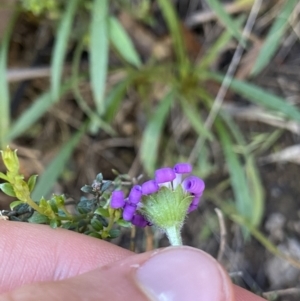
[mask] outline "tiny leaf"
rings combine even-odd
[[[16,197],[16,195],[12,185],[9,183],[2,183],[1,185],[0,183],[0,188],[3,192],[9,196],[14,197]]]
[[[28,186],[31,193],[32,192],[35,186],[36,182],[38,176],[37,175],[33,175],[29,178],[28,182]]]
[[[119,229],[113,229],[109,231],[109,237],[111,238],[115,238],[119,236],[121,232],[120,231]]]
[[[48,217],[37,212],[34,212],[32,216],[28,219],[28,222],[38,224],[49,224],[49,220]]]
[[[10,203],[10,209],[13,210],[14,210],[14,208],[22,204],[23,204],[23,202],[19,200],[15,200],[17,201],[12,201],[14,202]]]
[[[109,217],[109,213],[108,209],[101,208],[97,208],[99,209],[96,209],[94,213],[100,215],[104,217]]]

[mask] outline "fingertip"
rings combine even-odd
[[[52,296],[60,296],[62,301],[63,297],[74,300],[86,300],[90,301],[97,300],[123,301],[136,300],[142,301],[150,300],[167,301],[165,300],[180,301],[200,300],[203,301],[232,301],[234,300],[231,282],[224,270],[217,262],[214,258],[202,251],[188,247],[171,247],[161,250],[157,250],[147,253],[134,255],[81,275],[68,279],[62,281],[38,284],[21,288],[16,291],[10,293],[9,297],[13,300],[19,300],[18,297],[23,296],[22,301],[37,300],[50,301],[57,300]],[[44,293],[52,291],[49,298]]]
[[[200,250],[189,247],[170,247],[156,253],[140,266],[136,273],[136,277],[138,284],[144,292],[150,296],[154,296],[155,300],[172,300],[176,301],[183,300],[187,301],[192,300],[229,301],[234,301],[231,281],[224,270],[215,259],[208,254]]]

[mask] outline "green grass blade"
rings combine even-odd
[[[228,46],[229,41],[232,39],[232,35],[231,31],[225,30],[222,34],[209,49],[205,54],[198,64],[197,68],[199,71],[207,69],[210,65],[216,61],[219,56],[221,51],[227,46]],[[239,18],[235,21],[234,21],[237,27],[241,26],[241,24],[245,21],[245,17],[244,16],[240,18]]]
[[[64,60],[66,55],[68,39],[70,35],[72,23],[75,15],[76,10],[79,0],[73,0],[67,2],[66,9],[61,19],[60,25],[57,30],[57,35],[52,56],[51,67],[51,89],[52,101],[58,101],[60,95],[61,81],[63,68],[64,64]]]
[[[180,26],[178,17],[177,16],[173,6],[172,1],[168,0],[159,0],[156,2],[158,2],[167,24],[170,31],[173,43],[173,48],[180,66],[184,68],[187,64],[188,62],[185,45],[182,35],[182,31]]]
[[[252,102],[258,104],[286,115],[288,117],[297,121],[300,121],[300,111],[294,106],[285,101],[286,100],[262,89],[252,84],[244,82],[239,80],[233,79],[230,88],[239,94],[243,96]],[[208,77],[222,83],[224,76],[216,73],[209,73]]]
[[[94,0],[92,8],[92,16],[90,32],[90,69],[91,83],[94,99],[96,104],[97,112],[101,115],[104,111],[104,98],[106,81],[108,64],[108,51],[109,47],[108,38],[107,26],[108,6],[108,0]]]
[[[38,120],[49,110],[52,105],[54,105],[51,91],[47,91],[36,99],[33,103],[17,120],[12,126],[7,135],[7,140],[12,140],[16,138],[26,131],[31,126]],[[59,96],[63,95],[72,85],[68,83],[63,86],[61,92],[60,90]]]
[[[141,148],[140,152],[141,160],[146,170],[149,174],[153,174],[158,154],[159,143],[162,131],[169,111],[173,102],[174,97],[173,93],[168,93],[161,101],[159,105],[156,109],[145,130],[144,133],[141,144]]]
[[[181,101],[181,103],[182,109],[188,120],[192,126],[199,136],[204,136],[211,141],[213,140],[213,136],[211,132],[205,127],[199,111],[198,110],[195,106],[193,106],[186,101]]]
[[[115,48],[124,59],[128,62],[136,67],[140,67],[142,63],[138,53],[137,52],[129,36],[123,27],[120,23],[117,18],[113,17],[109,17],[109,35],[111,42]]]
[[[233,145],[231,138],[223,124],[220,120],[216,120],[216,127],[220,140],[221,144],[225,157],[235,198],[237,211],[243,216],[251,220],[252,210],[252,202],[249,189],[247,182],[246,176],[242,165],[239,159],[237,154],[234,152]]]
[[[112,122],[116,114],[120,107],[120,105],[122,101],[127,90],[126,89],[129,83],[127,79],[124,81],[119,83],[114,86],[108,94],[106,98],[105,99],[105,113],[104,120],[109,123]]]
[[[46,198],[52,190],[53,186],[63,171],[67,162],[69,159],[75,147],[76,147],[86,130],[86,124],[84,124],[80,130],[66,143],[62,147],[59,152],[47,167],[44,173],[39,177],[36,185],[32,194],[32,200],[36,201],[40,200],[43,196]]]
[[[4,35],[1,42],[0,53],[0,79],[1,77],[0,84],[0,148],[4,148],[9,141],[7,138],[7,134],[9,130],[11,121],[10,120],[10,105],[9,84],[6,79],[7,63],[7,58],[10,39],[17,15],[17,11],[12,18],[7,27]]]
[[[220,0],[206,0],[207,3],[210,7],[215,13],[226,28],[236,39],[240,41],[243,46],[245,46],[245,41],[243,41],[243,37],[242,36],[241,31],[234,20],[231,17],[225,10]]]
[[[245,158],[245,167],[247,178],[248,186],[250,189],[252,204],[251,213],[251,217],[250,221],[252,225],[256,226],[260,226],[263,216],[265,204],[264,203],[265,195],[261,180],[258,169],[255,163],[255,160],[253,155],[246,155]]]
[[[254,76],[260,73],[267,65],[271,60],[276,51],[280,45],[281,39],[285,32],[288,26],[290,16],[299,1],[297,0],[286,0],[284,6],[282,10],[273,23],[271,28],[261,49],[250,74]]]
[[[256,226],[260,225],[262,220],[265,206],[265,196],[263,187],[259,172],[256,164],[254,156],[248,152],[246,142],[239,128],[230,116],[224,112],[221,112],[222,119],[226,122],[226,124],[231,132],[236,141],[238,145],[243,146],[244,150],[242,154],[245,165],[245,171],[247,183],[248,187],[249,187],[250,197],[252,201],[251,214],[249,219],[252,224]]]

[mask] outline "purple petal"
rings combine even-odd
[[[169,182],[174,180],[176,176],[174,170],[172,168],[166,167],[167,168],[162,168],[155,171],[155,181],[159,184]]]
[[[192,172],[192,168],[191,164],[187,163],[177,163],[174,167],[174,169],[173,167],[175,173],[180,174],[188,173]]]
[[[131,221],[132,224],[139,227],[143,227],[142,228],[147,226],[148,225],[148,221],[144,218],[145,217],[139,214],[135,214],[137,215],[134,215]]]
[[[148,181],[143,183],[142,186],[142,194],[145,195],[151,194],[157,192],[159,189],[159,187],[156,181],[154,180],[150,180]]]
[[[188,213],[189,213],[196,210],[198,207],[197,205],[192,205],[192,203],[188,209]]]
[[[136,205],[127,203],[128,204],[125,204],[123,212],[123,219],[127,221],[131,221],[133,217],[137,207]]]
[[[117,190],[112,192],[110,204],[111,208],[118,209],[123,207],[125,203],[124,194],[122,190]]]
[[[135,204],[139,203],[140,200],[142,195],[142,187],[140,185],[136,185],[134,186],[133,186],[129,194],[129,202],[133,204]]]
[[[195,195],[193,199],[192,200],[191,205],[193,205],[198,206],[200,201],[200,199],[202,195],[202,194],[198,195]]]
[[[193,194],[198,195],[202,194],[205,188],[205,185],[203,180],[195,176],[188,176],[182,183],[182,185],[185,190]]]

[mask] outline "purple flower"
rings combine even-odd
[[[148,181],[143,183],[142,186],[142,193],[143,195],[147,195],[157,192],[159,189],[159,187],[156,181],[154,180],[150,180]]]
[[[123,219],[127,221],[131,221],[133,217],[137,207],[136,205],[128,203],[126,203],[124,207],[123,214]]]
[[[192,200],[191,205],[193,205],[198,206],[200,201],[200,199],[202,195],[202,194],[198,195],[195,195],[193,199]]]
[[[172,168],[166,167],[164,168],[162,168],[155,171],[155,181],[159,184],[160,184],[172,181],[174,180],[176,176],[174,170]]]
[[[190,193],[197,195],[202,194],[203,190],[204,192],[205,185],[203,180],[195,176],[190,176],[186,178],[182,183],[183,188]]]
[[[135,214],[137,215],[134,215],[131,221],[133,225],[140,227],[142,227],[142,228],[147,226],[148,225],[148,221],[144,218],[145,217],[139,214]]]
[[[115,190],[117,191],[113,191],[112,194],[110,204],[111,208],[116,209],[122,208],[123,207],[125,203],[124,194],[122,190]]]
[[[136,185],[134,186],[133,186],[129,194],[129,201],[131,204],[135,204],[139,203],[140,200],[142,195],[142,187],[140,185]]]
[[[189,213],[196,210],[198,207],[198,205],[192,205],[192,203],[189,207],[187,212]]]
[[[192,172],[192,168],[191,164],[187,163],[177,163],[174,167],[173,169],[175,173],[180,174],[188,173]]]

